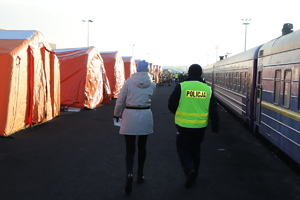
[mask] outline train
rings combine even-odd
[[[218,61],[212,64],[203,67],[203,77],[212,88],[215,96],[219,103],[240,119],[252,133],[261,135],[299,165],[300,163],[300,99],[299,95],[300,87],[300,30],[296,31],[290,31],[270,41],[235,55]]]

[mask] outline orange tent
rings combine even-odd
[[[0,63],[1,69],[0,90],[0,135],[7,136],[30,125],[35,125],[49,120],[59,115],[60,113],[59,95],[60,91],[60,79],[59,62],[55,54],[51,49],[48,43],[45,42],[42,33],[34,30],[26,30],[22,31],[12,30],[0,30]]]
[[[154,82],[156,83],[159,83],[160,82],[161,70],[160,66],[156,65],[153,65]]]
[[[136,63],[134,59],[132,58],[134,57],[128,56],[123,56],[122,58],[124,62],[125,78],[125,80],[129,78],[129,76],[130,78],[132,74],[136,73]]]
[[[111,97],[116,98],[117,98],[119,93],[121,89],[124,84],[125,80],[124,66],[124,62],[121,56],[118,55],[118,51],[113,51],[109,52],[100,52],[104,62],[104,66],[107,73],[107,76],[110,84],[111,92]]]
[[[150,67],[149,72],[152,74],[154,74],[154,67],[153,63],[149,63],[149,69]]]
[[[60,102],[61,106],[69,107],[94,109],[102,103],[103,103],[104,99],[110,97],[110,88],[103,63],[102,57],[100,55],[98,50],[94,47],[83,47],[85,48],[56,49],[54,50],[58,57],[61,64],[61,97],[60,95],[61,101]]]

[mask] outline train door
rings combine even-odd
[[[257,83],[256,86],[255,96],[256,102],[255,102],[256,104],[255,115],[256,121],[255,119],[256,123],[256,126],[259,126],[261,118],[261,110],[262,94],[263,89],[262,86],[262,71],[258,71]]]
[[[252,89],[250,88],[254,87],[252,85],[253,78],[250,76],[252,76],[251,72],[253,72],[249,70],[248,73],[245,74],[245,77],[246,81],[245,79],[246,95],[246,113],[245,113],[247,121],[247,124],[250,128],[251,130],[251,120],[252,118],[251,113],[253,113],[253,110],[250,109],[253,109],[251,105],[252,97],[251,99],[252,93]]]

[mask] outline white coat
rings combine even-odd
[[[122,121],[119,134],[130,135],[147,135],[153,133],[153,117],[151,109],[126,109],[125,106],[134,107],[146,107],[151,106],[151,100],[154,95],[156,88],[156,84],[152,82],[148,72],[137,72],[127,79],[120,92],[117,99],[114,111],[114,115],[122,118]]]

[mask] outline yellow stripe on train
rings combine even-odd
[[[300,114],[293,111],[291,111],[287,109],[277,106],[273,104],[268,103],[268,102],[263,101],[262,100],[261,105],[264,107],[268,109],[273,111],[290,118],[300,122]]]

